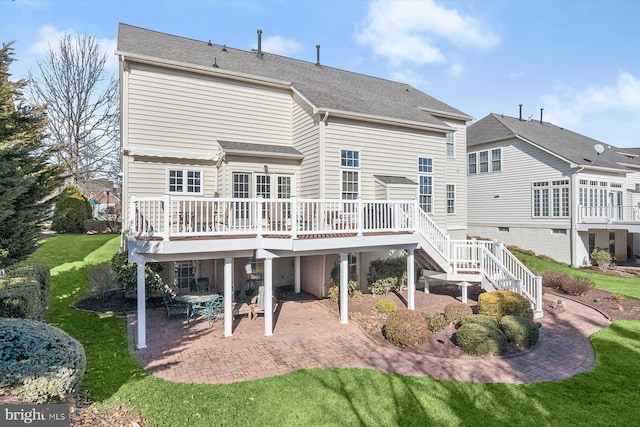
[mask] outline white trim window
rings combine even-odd
[[[455,185],[453,184],[447,184],[446,187],[446,206],[447,214],[455,214]]]
[[[569,217],[570,213],[569,190],[569,180],[556,180],[551,182],[545,181],[532,183],[532,216],[536,218],[561,217]]]
[[[203,174],[202,170],[180,169],[167,169],[167,189],[170,194],[203,194],[203,182],[202,178]]]
[[[175,285],[182,289],[189,289],[192,283],[196,278],[196,263],[192,260],[187,261],[174,261],[174,281]]]
[[[341,149],[341,199],[346,200],[353,200],[358,198],[360,185],[359,186],[360,172],[360,151]]]
[[[474,152],[469,152],[467,156],[468,168],[468,174],[472,175],[480,173],[493,173],[502,171],[502,148],[495,148],[490,150],[485,150]]]
[[[455,158],[455,132],[451,132],[446,134],[446,157],[451,158]]]
[[[419,193],[419,205],[421,209],[427,213],[432,213],[433,209],[433,158],[419,157],[418,160]]]

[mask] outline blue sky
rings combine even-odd
[[[540,119],[540,109],[544,108],[544,120],[618,147],[640,147],[640,2],[633,0],[464,0],[457,1],[421,0],[406,1],[324,0],[237,1],[223,0],[108,0],[0,0],[0,42],[14,41],[16,61],[11,69],[14,78],[25,77],[50,45],[64,32],[94,34],[110,57],[109,72],[117,73],[115,52],[118,22],[247,50],[257,47],[257,28],[263,29],[262,50],[304,60],[316,62],[316,45],[321,44],[321,62],[326,65],[388,79],[406,82],[479,120],[491,112],[517,117],[520,103],[524,118]]]

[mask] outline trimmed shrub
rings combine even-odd
[[[389,277],[382,279],[380,279],[369,285],[368,288],[372,294],[377,295],[387,295],[389,291],[396,288],[398,284],[398,279],[395,277]]]
[[[88,293],[93,294],[99,294],[113,290],[122,289],[113,276],[111,269],[110,263],[106,262],[102,263],[98,264],[89,263],[86,268],[88,281]]]
[[[429,331],[434,332],[440,331],[447,327],[449,323],[446,319],[445,314],[441,313],[430,314],[424,313],[424,316],[428,326]]]
[[[501,318],[499,323],[500,327],[509,341],[522,348],[530,348],[538,341],[539,335],[539,329],[533,320],[519,316],[508,315]]]
[[[339,299],[339,287],[338,285],[334,285],[329,287],[327,294],[331,301],[337,303]]]
[[[585,295],[588,291],[594,287],[594,283],[587,279],[581,279],[569,277],[569,279],[561,284],[560,289],[562,291],[568,295],[575,296],[581,296]]]
[[[613,259],[612,255],[606,250],[601,248],[597,248],[590,254],[591,258],[600,269],[601,271],[606,272],[611,263]]]
[[[411,310],[399,310],[391,313],[388,317],[384,327],[385,337],[390,341],[402,347],[409,347],[418,345],[422,343],[426,340],[428,333],[428,325],[422,313]]]
[[[478,298],[478,314],[485,314],[493,317],[499,319],[506,315],[516,315],[528,318],[533,319],[533,313],[530,303],[526,297],[509,291],[494,291],[480,294]]]
[[[489,327],[499,327],[499,321],[496,319],[494,317],[482,314],[476,314],[465,317],[459,321],[459,327],[467,324],[478,324],[483,325]]]
[[[455,302],[446,305],[444,309],[444,315],[446,319],[449,323],[457,324],[461,319],[470,315],[473,314],[471,307],[466,304],[459,302]]]
[[[467,323],[459,328],[456,333],[456,343],[465,353],[477,356],[492,355],[500,355],[506,347],[507,339],[504,333],[497,327],[492,327],[477,323]]]
[[[68,187],[58,196],[55,208],[51,228],[55,231],[61,233],[83,233],[86,231],[85,224],[86,220],[90,219],[92,215],[91,205],[88,200],[80,191],[77,187]]]
[[[124,291],[127,298],[136,298],[137,294],[137,267],[135,263],[128,263],[128,256],[126,252],[115,253],[111,260],[111,267],[112,271],[115,276],[115,280]],[[156,295],[162,291],[163,287],[163,283],[159,273],[163,268],[161,263],[146,263],[145,268],[145,295],[146,299]]]
[[[375,306],[376,311],[380,312],[381,313],[390,313],[396,310],[397,306],[395,302],[391,300],[387,299],[382,299],[377,302]]]
[[[85,221],[85,229],[88,231],[92,231],[98,233],[104,233],[108,231],[109,225],[107,221],[101,221],[92,219],[88,219],[90,220]]]
[[[406,285],[407,277],[407,256],[402,256],[375,260],[370,263],[367,278],[367,283],[370,285],[379,280],[389,278],[397,278],[396,286],[400,289]],[[415,280],[417,281],[422,273],[422,269],[418,266],[415,267]]]
[[[362,294],[357,284],[357,282],[353,281],[348,281],[348,292],[349,298],[356,298],[361,296]],[[340,289],[339,285],[333,285],[328,288],[327,295],[332,301],[338,303],[340,294]]]
[[[567,274],[555,271],[546,271],[542,273],[542,277],[543,285],[555,289],[560,289],[563,283],[569,280],[571,280],[571,276],[567,275]]]
[[[44,299],[41,294],[41,286],[34,277],[19,277],[0,280],[0,317],[15,318],[24,318],[36,320],[43,320],[46,309],[46,304],[43,304]]]
[[[49,303],[50,293],[50,273],[49,269],[42,265],[32,265],[27,264],[16,267],[13,267],[5,271],[5,278],[25,278],[25,277],[33,279],[38,283],[40,289],[27,297],[32,298],[37,298],[39,295],[39,306],[38,310],[39,314],[34,317],[28,317],[36,320],[40,320],[43,318]]]
[[[75,392],[83,377],[86,366],[86,360],[84,350],[81,344],[62,330],[43,323],[27,319],[0,319],[0,379],[3,386],[0,391],[5,390],[10,393],[18,395],[29,402],[38,403],[61,401],[70,393]]]

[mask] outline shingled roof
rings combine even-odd
[[[449,126],[436,117],[443,116],[471,120],[470,116],[420,91],[409,85],[317,64],[263,52],[262,56],[254,51],[245,51],[224,46],[162,33],[121,23],[119,29],[117,53],[129,59],[136,58],[206,69],[223,74],[229,72],[275,81],[289,85],[300,93],[318,110],[348,113],[450,130]]]
[[[570,163],[585,166],[596,166],[606,168],[624,169],[640,167],[640,156],[638,156],[640,149],[618,148],[586,136],[571,131],[547,122],[536,120],[524,120],[492,113],[467,128],[467,147],[470,152],[485,143],[517,138],[536,145],[552,153]],[[602,145],[605,149],[603,153],[598,154],[594,147],[598,144]]]

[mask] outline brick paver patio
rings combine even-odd
[[[179,382],[220,384],[251,380],[292,372],[300,369],[340,367],[351,368],[367,368],[406,375],[429,376],[438,379],[477,382],[532,383],[546,381],[558,381],[593,369],[595,365],[594,351],[589,342],[589,336],[611,322],[597,311],[568,300],[566,313],[541,319],[540,340],[532,350],[512,357],[442,357],[420,354],[394,347],[374,344],[355,323],[341,325],[337,316],[320,304],[309,301],[286,301],[281,303],[275,315],[274,334],[270,337],[264,337],[264,317],[253,320],[239,318],[235,320],[233,337],[224,338],[222,322],[216,322],[211,330],[204,319],[189,323],[181,319],[166,319],[166,310],[147,310],[147,348],[134,351],[135,314],[129,315],[129,333],[132,351],[150,374],[171,381]]]

